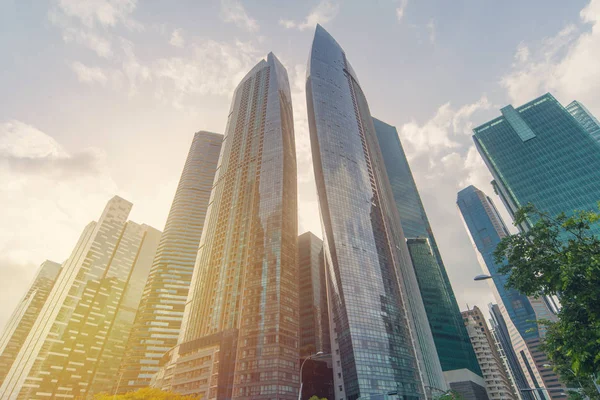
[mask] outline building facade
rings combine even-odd
[[[195,134],[191,145],[150,273],[143,291],[143,295],[119,374],[119,379],[114,382],[116,391],[121,393],[134,390],[149,385],[152,377],[159,369],[160,361],[165,353],[177,344],[186,300],[193,271],[221,147],[223,135],[201,131]]]
[[[496,347],[494,338],[489,330],[484,315],[476,305],[474,308],[462,312],[462,316],[479,363],[484,375],[488,395],[491,400],[516,400],[517,397],[513,390],[508,373],[505,368],[500,355]]]
[[[41,265],[27,293],[19,303],[10,318],[7,322],[4,331],[0,337],[0,384],[2,383],[36,320],[61,270],[61,264],[47,260],[41,264]]]
[[[298,237],[299,296],[300,312],[300,362],[303,366],[301,379],[303,383],[301,399],[306,400],[315,395],[321,398],[333,398],[334,394],[329,322],[323,246],[323,241],[311,232],[306,232]],[[324,353],[316,359],[303,360],[307,357],[317,355],[319,353]]]
[[[321,352],[327,354],[331,352],[328,310],[327,306],[327,298],[323,249],[323,242],[311,232],[306,232],[298,237],[299,294],[300,314],[300,357],[306,357]]]
[[[359,397],[396,391],[407,399],[423,398],[431,393],[431,388],[445,387],[445,382],[408,252],[393,199],[366,98],[344,51],[328,32],[317,25],[309,59],[306,88],[312,155],[323,229],[331,319],[335,398],[354,400]]]
[[[552,398],[562,398],[561,392],[563,387],[552,369],[543,366],[549,362],[544,353],[539,350],[540,341],[543,337],[543,330],[535,321],[541,319],[551,319],[553,315],[548,304],[542,299],[534,299],[535,304],[526,296],[514,289],[506,287],[508,277],[498,272],[502,265],[496,264],[493,254],[501,239],[510,234],[493,201],[480,190],[472,185],[458,192],[457,205],[478,257],[483,271],[491,276],[492,288],[500,309],[509,328],[512,346],[519,357],[522,371],[526,372],[529,388],[546,387]]]
[[[87,225],[73,251],[63,265],[62,270],[7,376],[0,390],[0,399],[86,398],[98,392],[110,390],[118,371],[141,297],[143,284],[147,278],[160,237],[161,232],[146,225],[140,225],[127,220],[132,204],[116,195],[108,203],[98,222],[92,222]]]
[[[566,109],[579,123],[596,141],[600,141],[600,121],[581,103],[575,100],[565,107]]]
[[[554,217],[564,211],[568,216],[576,210],[598,211],[597,203],[600,198],[600,144],[581,123],[550,94],[546,94],[517,108],[509,105],[501,109],[502,115],[474,129],[474,140],[477,148],[493,176],[495,189],[501,197],[509,212],[513,215],[517,209],[531,203],[539,210]],[[600,234],[600,227],[595,228]],[[529,225],[535,221],[528,221]],[[527,229],[526,225],[520,229]]]
[[[477,359],[462,319],[461,314],[426,213],[407,159],[401,144],[396,128],[379,120],[374,118],[373,121],[398,212],[413,264],[442,369],[449,385],[457,386],[458,382],[472,380],[475,385],[485,386]]]
[[[194,352],[206,351],[206,347],[187,344],[226,331],[236,330],[236,350],[230,368],[220,365],[215,378],[226,380],[218,386],[229,394],[226,398],[241,399],[296,399],[299,387],[299,314],[297,248],[297,195],[295,147],[290,90],[286,70],[273,53],[269,53],[266,59],[259,62],[243,79],[235,90],[206,218],[184,316],[180,345],[165,369]],[[197,391],[204,399],[224,398],[216,390]]]

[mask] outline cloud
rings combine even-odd
[[[501,84],[507,91],[512,102],[518,105],[526,102],[546,92],[552,92],[562,103],[567,103],[575,99],[584,103],[597,116],[600,112],[600,59],[597,55],[600,51],[600,0],[592,0],[580,12],[580,26],[568,25],[552,36],[546,38],[537,44],[527,44],[521,43],[516,50],[515,61],[510,71],[502,77]]]
[[[89,67],[85,65],[80,62],[71,62],[69,65],[71,69],[75,72],[79,81],[85,83],[99,83],[103,85],[107,83],[108,78],[101,68],[93,67]]]
[[[337,15],[339,11],[339,4],[332,0],[322,0],[317,6],[313,8],[303,21],[298,22],[287,19],[280,19],[279,24],[287,29],[291,29],[296,28],[300,30],[313,29],[317,24],[324,24],[334,19]]]
[[[398,21],[401,21],[404,15],[406,8],[408,4],[408,0],[400,0],[399,8],[398,6],[396,9],[396,13]]]
[[[435,21],[432,19],[431,19],[426,26],[429,33],[429,40],[431,44],[435,44],[436,38],[436,30]]]
[[[190,52],[184,57],[174,57],[157,59],[151,66],[151,73],[158,81],[160,92],[171,91],[178,100],[187,95],[196,94],[232,95],[233,91],[241,79],[258,61],[264,54],[256,49],[251,42],[236,41],[235,43],[220,42],[212,40],[204,40],[188,46]]]
[[[171,33],[171,38],[169,42],[172,45],[176,47],[182,48],[184,45],[184,39],[182,35],[182,30],[180,29],[176,29]]]
[[[257,32],[260,28],[256,20],[248,15],[244,7],[239,0],[221,0],[221,17],[226,22],[231,22],[240,28],[250,32]]]
[[[56,2],[59,9],[67,16],[77,19],[87,27],[92,28],[97,26],[104,27],[114,27],[120,23],[130,29],[141,29],[141,24],[130,17],[136,7],[137,0],[59,0]]]
[[[84,226],[98,217],[105,204],[117,191],[116,184],[110,176],[103,153],[96,149],[89,149],[72,153],[68,151],[51,136],[24,122],[12,120],[0,123],[0,182],[0,219],[3,225],[11,229],[0,229],[0,281],[7,283],[0,293],[0,301],[4,306],[0,312],[0,325],[5,321],[24,292],[38,266],[46,259],[61,262],[68,257]]]

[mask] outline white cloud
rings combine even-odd
[[[193,94],[211,94],[231,96],[235,87],[243,77],[264,55],[255,49],[252,43],[237,41],[233,44],[211,40],[206,40],[190,45],[189,56],[182,57],[161,58],[152,64],[152,75],[158,79],[162,91],[173,89],[177,97]]]
[[[435,22],[432,18],[428,23],[427,25],[427,29],[429,33],[429,40],[431,44],[435,44],[436,38],[436,29]]]
[[[575,99],[584,103],[596,115],[600,114],[600,59],[598,55],[600,51],[600,0],[591,0],[588,4],[580,13],[581,26],[568,25],[556,34],[546,38],[540,44],[520,44],[516,51],[515,62],[510,72],[502,78],[501,85],[505,87],[512,102],[519,105],[532,99],[546,92],[550,92],[558,98],[560,102],[567,103]],[[523,47],[527,49],[527,57],[523,56]]]
[[[399,5],[396,9],[396,13],[398,21],[401,21],[404,15],[406,8],[408,4],[408,0],[400,0],[400,4]]]
[[[176,47],[182,48],[183,47],[185,42],[183,37],[182,34],[182,30],[180,29],[176,29],[171,33],[171,38],[169,42],[172,45]]]
[[[113,27],[120,23],[131,29],[139,29],[141,25],[130,17],[136,7],[137,0],[58,0],[57,3],[61,11],[67,16],[78,19],[88,28],[92,28],[98,25],[105,27]]]
[[[37,267],[46,259],[61,262],[68,257],[84,226],[90,221],[98,217],[106,201],[117,192],[116,184],[109,175],[103,154],[95,148],[71,154],[53,138],[36,128],[20,121],[7,121],[0,124],[0,182],[0,220],[6,229],[0,230],[0,282],[9,282],[0,293],[0,301],[4,306],[0,312],[0,327],[8,317],[14,306],[25,291]]]
[[[239,0],[221,0],[221,17],[226,22],[233,22],[237,26],[250,32],[257,32],[260,27],[256,20],[248,15],[244,7]]]
[[[107,82],[108,78],[101,68],[93,67],[89,67],[85,65],[80,62],[73,62],[69,64],[71,69],[75,72],[79,81],[85,83],[99,83],[103,85]]]
[[[300,30],[313,29],[315,28],[316,24],[324,24],[334,19],[337,15],[339,11],[339,4],[332,0],[321,0],[319,4],[311,10],[304,20],[299,22],[287,19],[280,19],[278,24],[288,29],[296,28]]]

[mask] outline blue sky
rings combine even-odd
[[[292,88],[299,170],[299,231],[311,230],[320,235],[306,118],[305,68],[315,24],[319,22],[342,44],[367,96],[372,114],[398,128],[461,306],[477,304],[484,309],[493,298],[486,283],[473,283],[471,277],[481,271],[455,206],[456,191],[471,183],[492,195],[489,174],[472,145],[471,128],[499,114],[498,109],[508,103],[519,105],[549,90],[564,104],[576,98],[600,116],[600,0],[537,0],[519,1],[463,0],[447,1],[385,0],[362,1],[324,0],[297,1],[269,0],[182,0],[178,1],[108,0],[5,0],[0,3],[0,181],[0,218],[3,228],[0,232],[0,300],[6,305],[0,313],[0,325],[8,316],[43,259],[65,260],[86,223],[98,217],[106,201],[116,193],[134,203],[131,219],[162,229],[193,133],[199,130],[224,131],[232,93],[240,77],[271,50],[287,67]]]

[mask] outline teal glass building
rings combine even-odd
[[[600,199],[600,144],[592,135],[592,131],[583,125],[582,108],[577,111],[577,104],[573,105],[570,112],[548,93],[517,108],[509,105],[501,109],[502,115],[474,129],[474,140],[477,148],[495,179],[493,185],[511,214],[521,207],[531,203],[540,210],[554,216],[562,212],[569,214],[576,210],[598,210],[597,203]]]
[[[436,347],[443,371],[452,371],[469,370],[474,375],[483,377],[466,329],[434,236],[407,159],[395,127],[373,118],[374,126],[400,219],[417,279]],[[464,380],[469,380],[469,375],[462,374]],[[484,383],[475,378],[482,385]]]
[[[575,100],[565,107],[567,110],[584,128],[595,140],[600,141],[600,123],[583,104]]]

